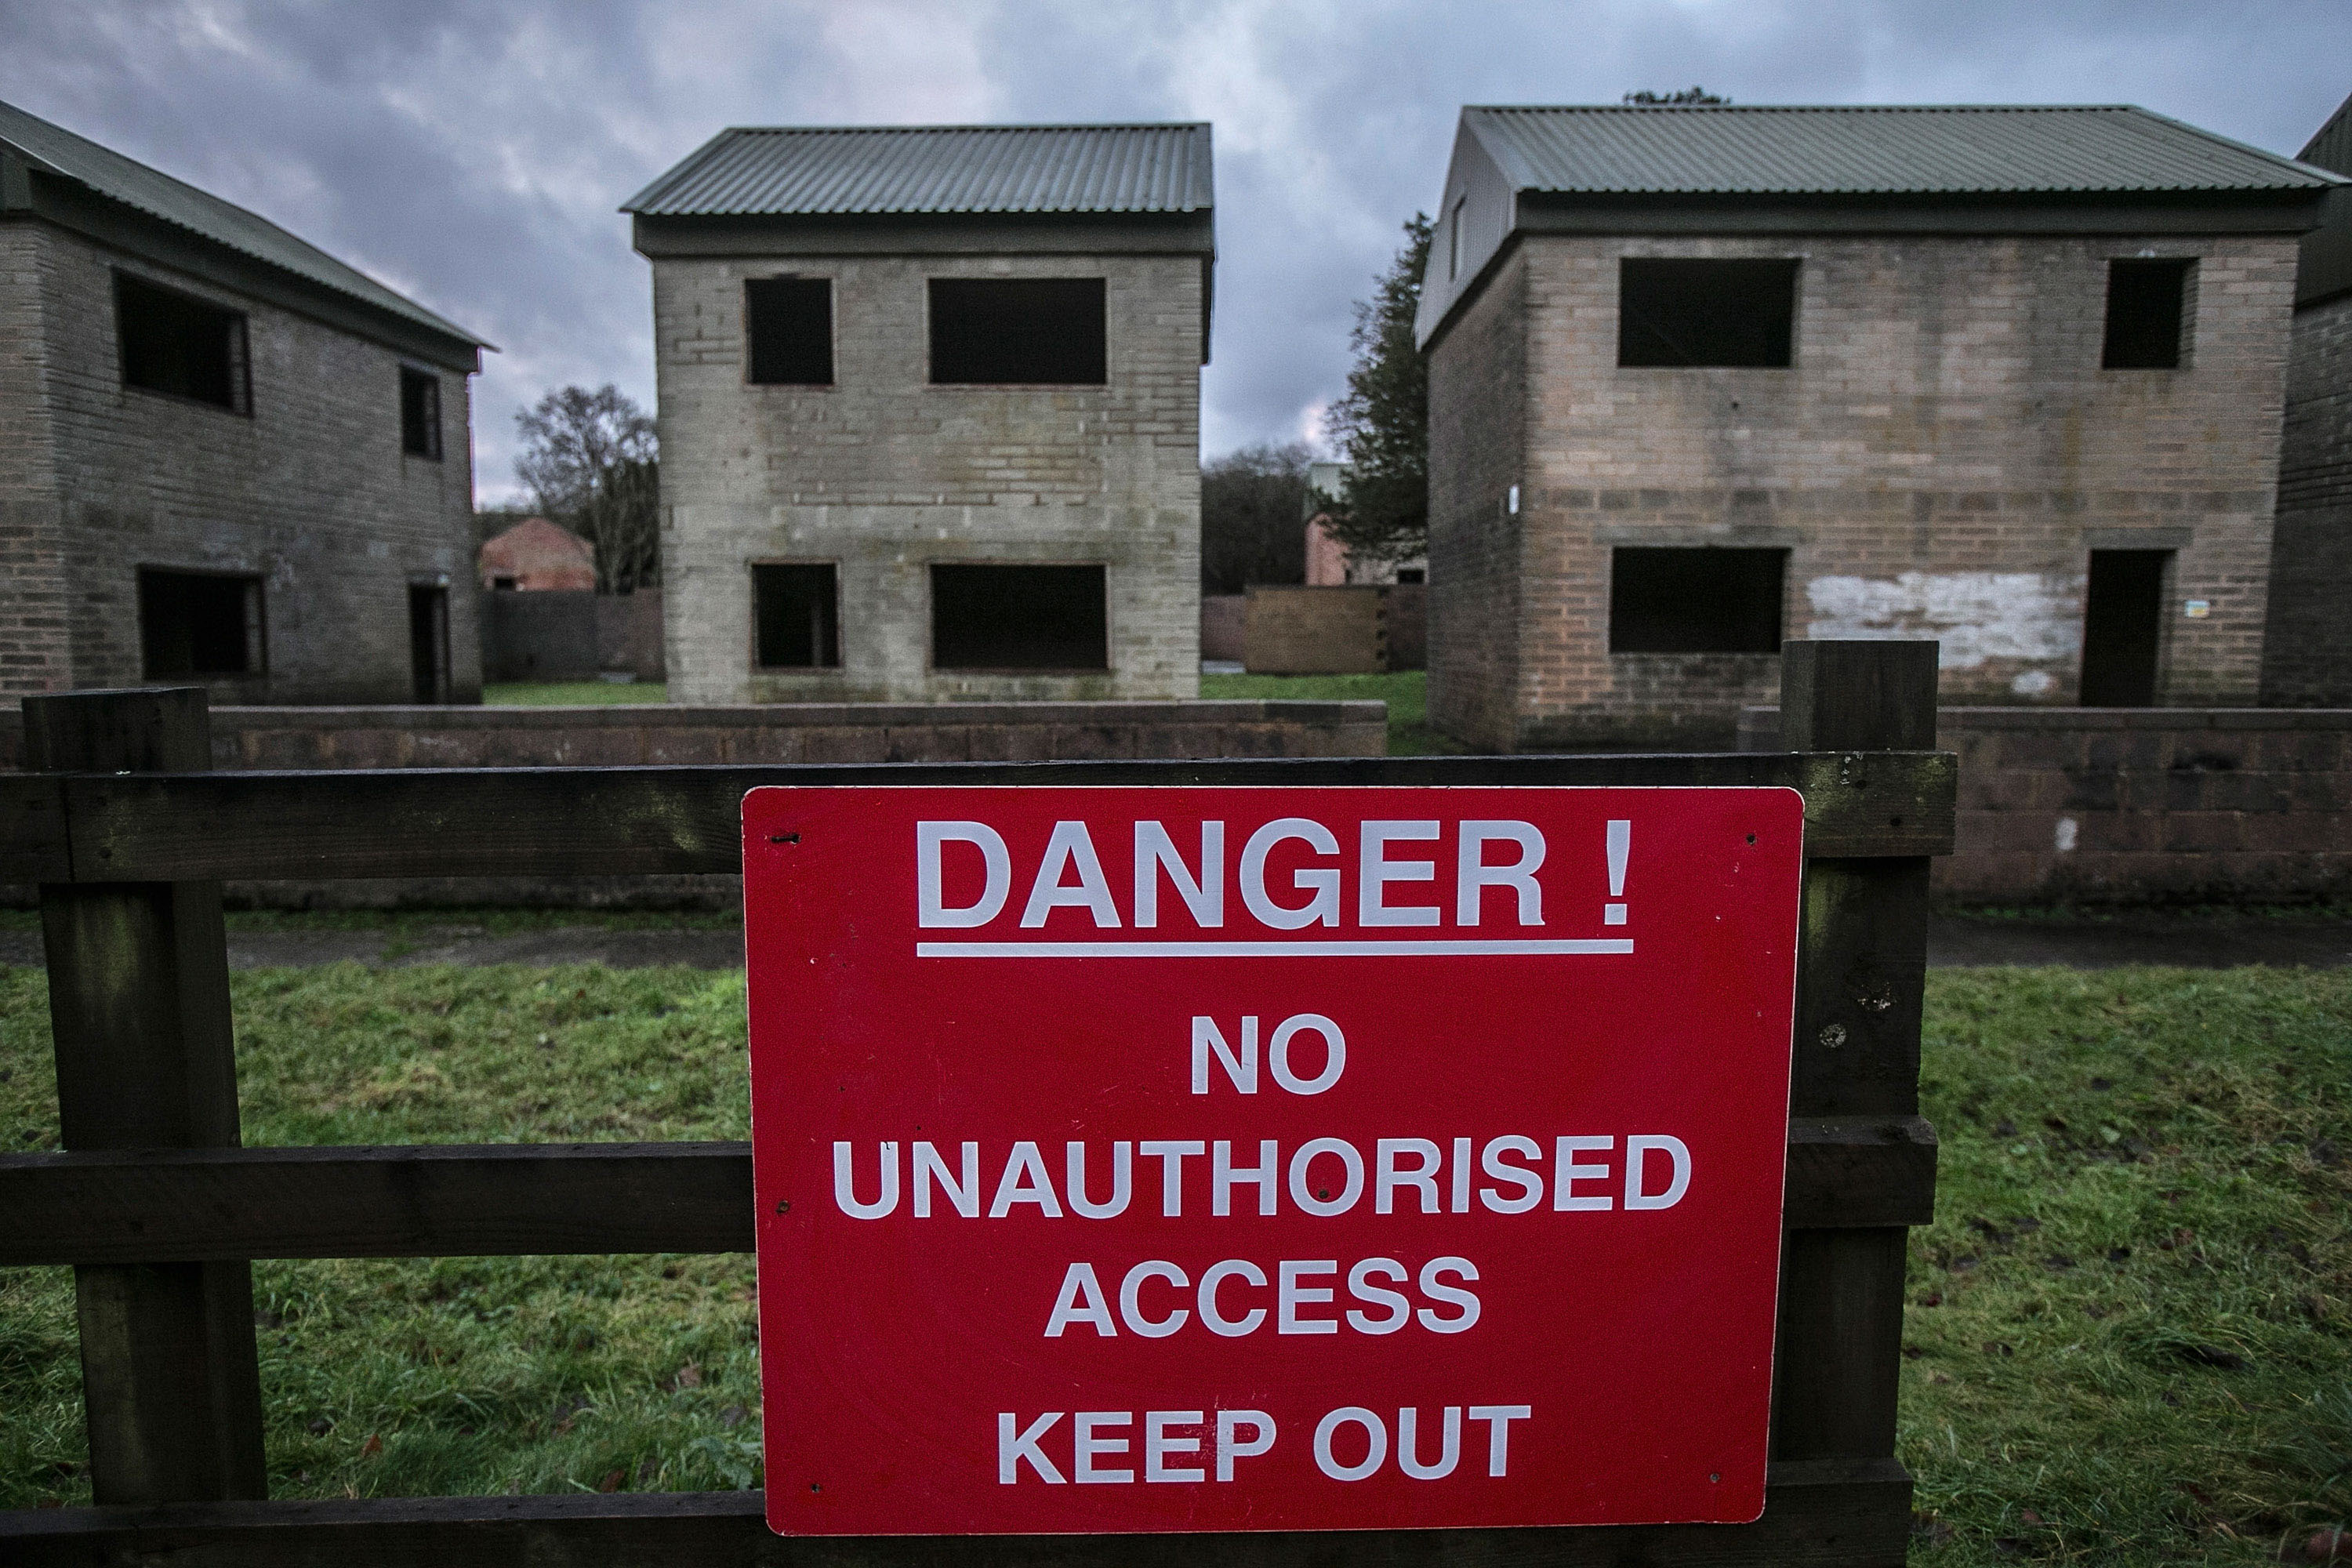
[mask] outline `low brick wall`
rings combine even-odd
[[[1386,709],[1381,701],[1258,700],[939,704],[793,704],[736,706],[215,708],[211,713],[215,765],[223,769],[275,769],[983,761],[1383,755],[1386,749]],[[0,769],[21,766],[21,715],[0,710]]]
[[[2296,901],[2352,896],[2352,710],[1952,708],[1940,713],[1938,740],[1960,760],[1957,853],[1936,862],[1935,888],[1944,899],[1969,903]],[[1750,708],[1741,719],[1743,750],[1777,745],[1778,710]]]
[[[1252,585],[1247,591],[1243,657],[1248,672],[1255,674],[1372,673],[1424,668],[1426,661],[1425,586],[1419,584],[1351,584],[1348,585]]]
[[[1078,703],[819,704],[743,706],[215,708],[211,715],[215,768],[275,769],[1219,758],[1385,755],[1387,707],[1381,701],[1174,700]],[[482,903],[575,907],[729,909],[740,906],[738,878],[670,877],[646,879],[466,879],[313,883],[229,883],[231,904],[282,908],[417,907]],[[21,766],[22,717],[14,707],[0,711],[0,768]]]

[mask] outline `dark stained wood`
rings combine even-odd
[[[1810,860],[1805,870],[1792,1069],[1792,1115],[1908,1115],[1916,1112],[1925,978],[1930,862],[1924,858]]]
[[[1836,1117],[1791,1119],[1783,1225],[1790,1229],[1892,1226],[1929,1224],[1933,1219],[1937,1141],[1932,1126],[1917,1117]]]
[[[239,1136],[224,928],[216,880],[43,884],[41,897],[61,1134],[68,1150],[235,1147]],[[140,1503],[266,1497],[267,1483],[249,1267],[241,1261],[87,1266],[77,1269],[77,1298],[91,1480],[100,1502]],[[26,759],[28,768],[203,770],[210,765],[207,710],[200,688],[26,698]]]
[[[1780,747],[1794,752],[1929,751],[1936,745],[1938,645],[1931,641],[1794,640],[1782,644]]]
[[[749,1144],[731,1142],[301,1148],[89,1156],[74,1154],[0,1157],[0,1266],[60,1261],[237,1258],[404,1257],[653,1252],[750,1252],[753,1244],[753,1196]]]
[[[1776,1460],[1890,1455],[1895,1437],[1907,1233],[1898,1226],[1880,1229],[1791,1230],[1785,1238],[1777,1344],[1772,1452]]]
[[[75,879],[319,879],[481,875],[545,877],[730,872],[740,870],[740,798],[761,785],[910,784],[1759,784],[1801,788],[1807,799],[1809,855],[1916,856],[1949,852],[1954,826],[1954,759],[1947,752],[1872,756],[1865,768],[1841,755],[1738,754],[1243,761],[1213,763],[1089,763],[344,771],[226,773],[189,777],[79,776],[65,780]]]
[[[62,787],[56,779],[40,775],[0,774],[0,885],[27,885],[71,879],[71,863],[66,833]]]
[[[753,1247],[752,1184],[747,1143],[702,1143],[432,1146],[217,1150],[0,1156],[0,1267],[269,1258],[478,1256],[576,1253],[745,1252]],[[1917,1119],[1809,1119],[1790,1125],[1786,1222],[1792,1226],[1880,1226],[1926,1222],[1933,1211],[1934,1136]]]
[[[1897,1568],[1904,1561],[1910,1522],[1911,1480],[1898,1463],[1885,1459],[1772,1466],[1765,1517],[1754,1525],[1430,1531],[1025,1537],[778,1538],[765,1530],[763,1493],[632,1494],[197,1504],[150,1509],[50,1510],[0,1513],[0,1557],[18,1568],[85,1568],[157,1560],[185,1568],[472,1568],[481,1565],[694,1564],[698,1568],[929,1568],[954,1563],[959,1568],[1625,1568],[1670,1563],[1703,1568]]]
[[[1929,862],[1920,858],[1810,857],[1805,872],[1791,1089],[1791,1118],[1911,1117],[1916,1113]],[[1889,1215],[1885,1228],[1866,1228],[1869,1206],[1855,1204],[1843,1227],[1789,1227],[1784,1245],[1774,1394],[1773,1455],[1782,1460],[1893,1454],[1906,1238],[1901,1224],[1915,1215]],[[1936,721],[1936,649],[1933,644],[1793,642],[1783,646],[1782,743],[1845,753],[1840,771],[1850,779],[1880,767],[1880,749],[1932,744]],[[1921,1122],[1913,1141],[1933,1156],[1933,1132]]]

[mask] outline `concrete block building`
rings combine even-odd
[[[478,701],[468,387],[482,345],[473,335],[257,216],[14,108],[0,103],[0,694],[163,682],[206,684],[217,704]]]
[[[1486,748],[1729,744],[1741,704],[1773,700],[1783,637],[1938,638],[1948,703],[2250,705],[2259,689],[2297,237],[2314,226],[2333,176],[2135,108],[1467,108],[1460,123],[1423,292],[1418,334],[1430,357],[1430,714],[1441,728]]]
[[[629,201],[635,247],[652,261],[661,446],[667,672],[673,701],[1159,699],[1196,696],[1199,652],[1199,372],[1208,351],[1213,244],[1210,130],[1205,124],[727,130]]]
[[[2272,562],[2269,618],[2262,681],[2263,701],[2269,706],[2352,707],[2352,187],[2340,187],[2327,195],[2321,226],[2303,238],[2298,267]],[[2352,99],[2347,99],[2299,154],[2300,162],[2352,176]]]

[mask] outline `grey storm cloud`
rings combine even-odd
[[[554,385],[608,381],[653,402],[649,285],[616,204],[724,125],[1186,119],[1215,123],[1220,251],[1213,362],[1204,379],[1203,444],[1209,451],[1307,434],[1344,384],[1350,307],[1396,247],[1402,221],[1435,202],[1458,107],[1466,102],[1614,102],[1625,90],[1703,84],[1743,102],[2137,102],[2264,148],[2293,153],[2352,88],[2352,26],[2341,0],[2259,5],[2026,0],[1585,0],[1573,4],[1151,4],[1132,0],[966,5],[940,0],[350,0],[338,4],[222,0],[0,0],[0,97],[263,214],[500,345],[475,385],[477,485],[486,504],[513,495],[514,413]]]

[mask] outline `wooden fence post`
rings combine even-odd
[[[68,1151],[234,1147],[241,1142],[219,882],[44,884],[41,898],[62,1140]],[[76,1276],[89,1463],[99,1504],[256,1499],[268,1495],[249,1263],[231,1262],[78,1267]],[[207,702],[201,688],[64,694],[24,699],[25,766],[29,772],[207,772],[211,768]]]
[[[1791,1117],[1894,1121],[1916,1117],[1930,865],[1927,858],[1809,859],[1805,871],[1791,1102]],[[1907,1232],[1900,1226],[1790,1230],[1784,1257],[1772,1446],[1776,1460],[1885,1457],[1894,1454]],[[1934,750],[1938,646],[1931,642],[1797,641],[1782,644],[1781,747],[1792,751],[1850,752],[1840,782],[1860,784],[1872,752]]]

